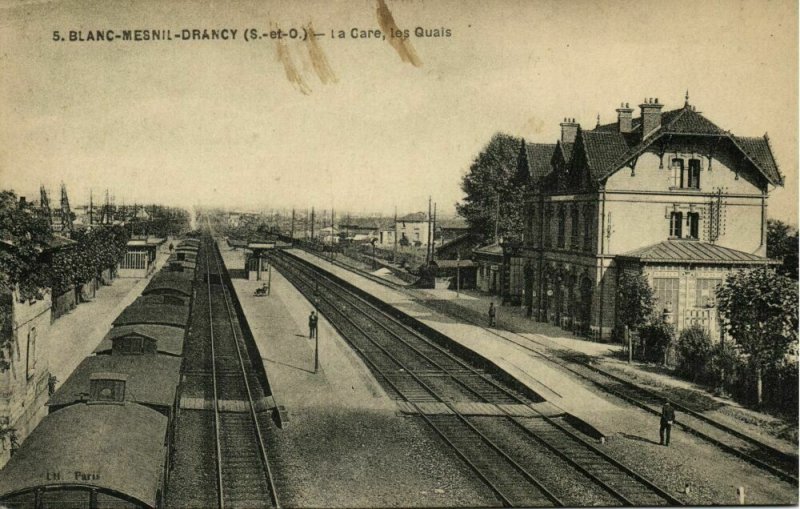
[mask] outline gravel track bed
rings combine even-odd
[[[175,437],[176,448],[166,495],[166,508],[207,508],[216,506],[216,464],[213,447],[214,439],[213,413],[209,411],[181,410]]]
[[[738,505],[736,490],[740,485],[745,487],[747,504],[785,505],[797,505],[797,488],[769,474],[730,455],[722,453],[715,447],[702,440],[673,428],[670,448],[658,444],[658,419],[630,419],[624,432],[608,437],[605,445],[601,446],[604,452],[637,472],[688,505]],[[688,483],[690,490],[689,494],[683,493]],[[571,430],[583,435],[578,429]]]
[[[619,501],[576,470],[573,466],[543,446],[538,444],[517,426],[504,417],[470,417],[469,421],[505,451],[510,452],[510,456],[539,480],[549,490],[557,496],[568,506],[611,506],[620,505]]]
[[[265,436],[282,506],[293,507],[497,507],[501,504],[481,481],[420,417],[361,410],[315,408],[290,415],[290,421],[284,431],[270,428]]]

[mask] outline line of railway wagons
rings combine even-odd
[[[159,507],[163,505],[164,487],[169,476],[175,416],[179,406],[179,386],[184,344],[192,305],[196,260],[200,242],[194,238],[180,242],[171,254],[164,268],[154,275],[139,297],[116,318],[112,327],[90,357],[85,358],[48,401],[49,413],[20,447],[0,474],[0,506],[16,509],[85,508],[90,509]]]

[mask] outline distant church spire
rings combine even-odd
[[[687,88],[685,96],[685,106],[689,106],[689,92]]]

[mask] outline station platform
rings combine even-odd
[[[598,437],[606,437],[625,427],[628,411],[602,398],[569,375],[557,368],[526,345],[522,345],[508,341],[498,341],[496,330],[458,321],[449,316],[439,313],[423,305],[407,294],[387,287],[301,250],[291,249],[290,253],[311,263],[335,275],[452,339],[487,360],[543,398],[550,404],[577,419],[593,430]]]
[[[396,413],[397,408],[393,400],[389,398],[357,355],[324,317],[320,316],[318,324],[319,348],[319,371],[314,373],[315,340],[309,339],[308,316],[314,308],[281,274],[273,270],[271,276],[271,290],[269,296],[255,296],[255,292],[265,281],[252,281],[236,276],[245,263],[243,250],[233,250],[223,243],[218,243],[225,264],[231,274],[231,279],[268,374],[276,405],[283,407],[283,416],[291,422],[291,413],[315,407],[355,408]]]

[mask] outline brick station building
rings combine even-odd
[[[718,127],[689,104],[688,93],[683,107],[665,112],[657,99],[648,99],[639,105],[640,116],[633,118],[634,109],[623,103],[617,110],[617,122],[583,130],[572,118],[561,123],[561,137],[555,144],[523,143],[519,157],[519,170],[529,175],[531,186],[526,199],[526,233],[516,261],[524,265],[524,304],[532,307],[532,317],[598,340],[610,341],[616,321],[615,296],[619,274],[623,271],[643,271],[655,292],[659,309],[668,311],[678,331],[695,323],[704,325],[715,338],[720,335],[713,291],[730,271],[772,263],[766,256],[767,199],[770,188],[783,183],[767,137],[740,137]]]

